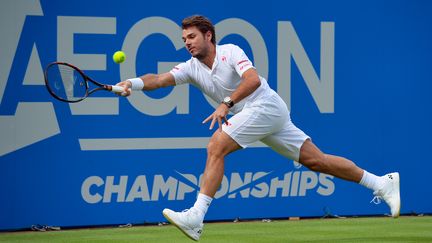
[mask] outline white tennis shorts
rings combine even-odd
[[[242,147],[245,148],[256,141],[260,141],[267,145],[280,154],[290,159],[299,161],[300,149],[305,140],[311,138],[294,125],[291,120],[289,111],[285,103],[276,92],[268,97],[250,103],[246,103],[242,111],[231,117],[228,121],[228,125],[224,123],[222,129],[226,133]]]

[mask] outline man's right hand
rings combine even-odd
[[[124,91],[120,93],[116,93],[116,94],[121,96],[126,97],[130,95],[131,95],[131,89],[132,85],[130,81],[129,80],[125,80],[125,81],[120,82],[116,84],[116,86],[120,86],[124,87]]]

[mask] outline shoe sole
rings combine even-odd
[[[163,212],[163,216],[173,225],[176,227],[184,234],[189,238],[192,240],[197,241],[199,240],[197,239],[192,238],[192,236],[191,236],[183,229],[172,220],[168,215]]]
[[[396,218],[400,216],[401,203],[400,194],[400,177],[399,173],[396,172],[397,177],[398,191],[399,204],[399,208],[397,214],[394,216],[392,217]]]

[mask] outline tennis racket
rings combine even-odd
[[[104,90],[119,93],[125,92],[125,87],[102,84],[88,77],[82,70],[71,64],[63,62],[53,62],[46,67],[44,73],[45,84],[50,94],[57,99],[64,102],[75,103],[83,100],[95,92],[100,90]],[[89,82],[97,86],[90,90]]]

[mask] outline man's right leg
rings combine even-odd
[[[200,193],[204,194],[210,197],[214,197],[215,193],[219,189],[224,173],[224,159],[226,155],[241,148],[242,147],[226,133],[223,131],[216,131],[213,135],[207,147],[207,158],[206,165],[203,176],[202,181],[200,188]]]
[[[207,158],[206,165],[202,181],[199,195],[193,207],[182,212],[178,212],[168,209],[164,209],[163,212],[164,217],[182,231],[185,235],[194,240],[198,240],[202,232],[204,217],[211,202],[213,197],[220,185],[224,174],[224,157],[230,153],[241,148],[231,137],[224,132],[217,130],[213,135],[207,147]]]

